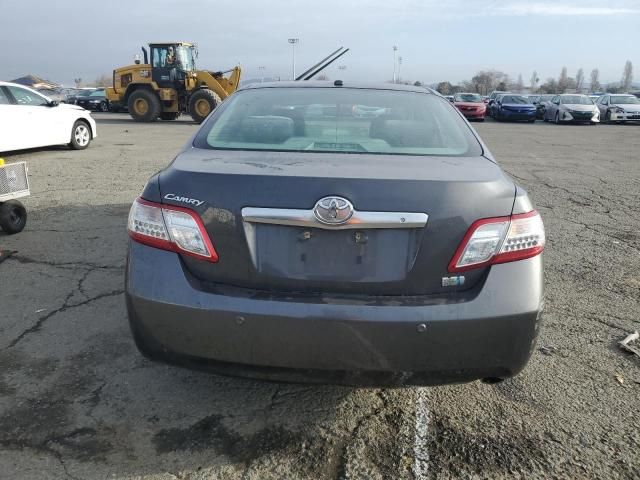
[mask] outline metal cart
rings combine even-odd
[[[23,230],[26,224],[27,216],[26,210],[24,206],[18,199],[30,195],[27,164],[23,162],[5,163],[0,157],[0,227],[5,233],[10,234],[18,233]]]

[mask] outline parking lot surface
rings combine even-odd
[[[61,147],[4,155],[7,161],[28,160],[33,195],[25,201],[30,216],[25,231],[12,237],[0,233],[0,250],[11,255],[0,263],[0,479],[266,479],[275,478],[350,479],[443,478],[640,478],[639,445],[640,359],[621,352],[616,342],[640,327],[640,125],[559,126],[487,122],[475,126],[503,167],[527,189],[544,218],[548,236],[546,253],[546,315],[538,344],[529,366],[518,377],[496,385],[475,383],[442,387],[385,390],[281,384],[223,377],[151,363],[137,353],[128,329],[122,290],[127,237],[125,228],[128,209],[149,176],[167,163],[198,126],[189,121],[136,124],[125,115],[96,114],[100,137],[85,151],[71,151]]]

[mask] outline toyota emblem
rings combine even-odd
[[[354,210],[353,206],[350,201],[344,198],[336,196],[329,196],[321,199],[317,202],[314,208],[314,214],[317,220],[322,223],[332,225],[338,225],[347,222],[353,214]]]

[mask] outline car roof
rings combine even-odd
[[[266,88],[344,88],[359,89],[404,91],[433,94],[439,95],[435,91],[428,87],[387,83],[350,82],[338,80],[332,81],[316,81],[310,80],[308,81],[282,81],[258,83],[254,83],[241,88],[239,91]],[[336,82],[342,82],[340,86],[335,85]]]

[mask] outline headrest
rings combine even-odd
[[[294,123],[292,119],[284,116],[251,116],[242,120],[240,127],[242,141],[256,143],[282,143],[293,136],[294,128]]]

